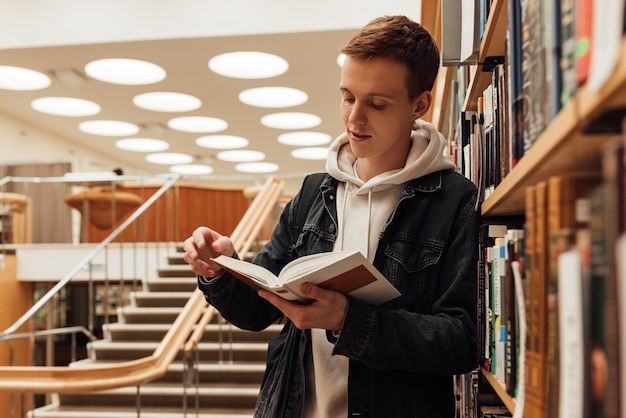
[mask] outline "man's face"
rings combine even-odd
[[[381,58],[366,60],[347,57],[342,68],[340,87],[342,96],[341,109],[342,118],[353,154],[367,164],[374,164],[378,172],[404,167],[409,147],[409,138],[415,119],[420,117],[427,111],[430,101],[423,98],[423,94],[413,101],[409,101],[406,83],[408,70],[406,66],[391,59]]]

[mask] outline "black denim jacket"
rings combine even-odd
[[[409,182],[380,235],[374,264],[403,295],[383,305],[375,306],[350,298],[340,338],[336,341],[333,353],[349,357],[348,402],[348,417],[415,418],[454,417],[455,401],[451,376],[476,368],[476,319],[478,240],[479,215],[475,211],[476,187],[464,177],[452,171],[441,171]],[[293,237],[295,209],[299,194],[287,205],[269,242],[253,260],[277,274],[285,264],[295,257],[313,253],[332,251],[337,229],[336,180],[328,176],[321,185],[322,193],[314,200],[300,235]],[[299,330],[288,320],[279,337],[270,342],[267,367],[254,417],[272,418],[301,416],[304,392],[304,356],[310,348],[310,332]],[[282,317],[281,313],[247,286],[227,275],[209,285],[200,277],[199,284],[209,303],[215,306],[227,320],[244,329],[261,330]]]

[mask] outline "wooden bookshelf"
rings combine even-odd
[[[525,187],[547,179],[552,175],[579,172],[598,172],[601,168],[601,155],[603,144],[612,137],[606,134],[584,134],[583,131],[589,120],[614,107],[626,106],[626,37],[622,41],[620,59],[610,80],[597,92],[590,92],[586,86],[581,87],[570,102],[547,127],[519,162],[503,180],[493,193],[482,205],[482,215],[487,216],[500,216],[524,214],[524,191]]]
[[[590,134],[584,133],[590,122],[612,109],[626,107],[626,35],[621,42],[619,57],[611,76],[598,91],[593,91],[587,86],[579,87],[574,96],[570,101],[546,127],[526,153],[482,204],[480,213],[485,217],[508,217],[525,215],[526,187],[548,180],[551,176],[578,173],[601,173],[602,154],[604,145],[613,138],[615,134]],[[492,73],[481,71],[488,57],[502,56],[506,54],[506,36],[509,21],[508,0],[493,0],[480,48],[477,65],[471,69],[472,78],[468,83],[462,109],[466,111],[476,111],[478,99],[492,82]],[[480,372],[512,414],[516,408],[516,399],[508,394],[504,383],[486,369],[481,367]],[[441,109],[441,115],[446,113]]]
[[[491,82],[491,72],[482,72],[483,65],[488,57],[501,56],[505,55],[505,45],[506,34],[508,27],[508,0],[494,0],[492,4],[490,14],[488,18],[484,34],[481,42],[478,60],[478,66],[475,77],[470,82],[462,109],[474,111],[477,109],[477,100]]]
[[[508,394],[505,387],[505,384],[495,377],[492,373],[485,369],[481,367],[481,372],[483,375],[493,388],[510,412],[514,412],[516,408],[516,403],[515,399]]]

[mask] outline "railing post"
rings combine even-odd
[[[137,418],[140,418],[141,412],[141,401],[140,384],[137,385],[136,398],[136,406]]]

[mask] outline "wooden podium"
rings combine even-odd
[[[0,243],[9,244],[32,243],[32,211],[31,198],[22,194],[0,192]]]

